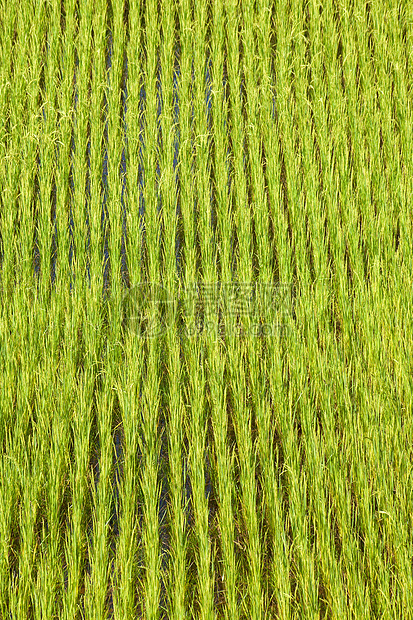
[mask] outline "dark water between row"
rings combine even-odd
[[[129,286],[129,276],[126,252],[128,229],[126,223],[127,211],[131,208],[126,199],[128,172],[128,131],[127,120],[128,98],[128,59],[125,54],[121,93],[123,146],[118,176],[121,187],[121,201],[123,216],[121,247],[121,275],[125,287]],[[108,194],[108,152],[107,148],[108,128],[108,105],[106,92],[103,101],[104,119],[104,134],[102,154],[101,201],[101,227],[103,242],[103,293],[108,289],[110,278],[110,256],[108,242],[108,235],[110,224],[107,206]],[[176,128],[173,164],[175,176],[177,200],[176,217],[180,217],[181,210],[180,203],[179,153],[180,145],[180,107],[179,94],[180,72],[179,46],[175,52],[175,62],[173,76],[173,122]],[[145,199],[144,195],[145,171],[143,162],[145,145],[145,120],[146,97],[145,84],[142,82],[139,95],[140,133],[138,182],[139,196],[139,210],[143,244],[145,239]],[[158,196],[158,212],[162,207],[162,194],[158,191],[161,174],[159,153],[162,145],[162,131],[161,122],[163,106],[162,87],[162,73],[160,60],[158,57],[157,80],[157,135],[158,151],[156,165],[156,185]],[[208,57],[205,64],[205,85],[204,100],[210,147],[213,140],[212,105],[213,100],[211,71],[212,59]],[[74,79],[74,130],[72,136],[69,186],[73,196],[76,182],[73,166],[75,151],[76,114],[78,109],[78,90],[76,79],[80,59],[76,58],[76,69]],[[90,250],[90,227],[89,222],[90,200],[90,137],[87,147],[87,170],[85,215],[88,232],[87,245],[87,254]],[[53,285],[56,277],[56,261],[58,246],[58,223],[54,215],[50,268],[51,281]],[[72,200],[69,205],[69,228],[70,240],[69,262],[72,267],[75,251]],[[182,240],[177,233],[175,247],[177,276],[182,277]],[[211,227],[215,239],[216,225],[216,216],[214,202],[213,178],[211,178],[210,202],[209,206]],[[34,273],[39,276],[41,260],[37,235],[34,241]],[[228,146],[227,159],[227,184],[229,197],[232,183],[231,150]],[[112,43],[110,37],[107,52],[107,71],[108,89],[110,86],[110,73],[112,62]],[[223,95],[230,109],[228,80],[225,71],[222,77]],[[239,96],[245,113],[246,96],[244,78],[241,75]],[[52,198],[52,213],[56,214],[56,186]],[[247,175],[247,160],[246,145],[244,141],[244,170]],[[194,85],[195,75],[194,67],[192,64],[192,86]],[[273,99],[273,117],[275,120],[275,99]],[[163,231],[161,226],[160,235],[160,244],[162,244]],[[194,112],[192,99],[192,122],[194,122]],[[90,268],[87,264],[87,273],[90,281]],[[226,118],[224,130],[229,130]],[[38,169],[43,165],[38,157]],[[195,197],[194,210],[195,215],[197,206]],[[56,157],[59,155],[57,146]]]

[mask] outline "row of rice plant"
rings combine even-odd
[[[413,11],[407,0],[110,0],[6,0],[0,7],[0,461],[0,618],[169,619],[410,618],[413,605],[412,470],[412,178]]]

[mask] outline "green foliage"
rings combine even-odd
[[[263,0],[5,0],[0,7],[0,615],[1,619],[219,619],[411,618],[413,606],[411,464],[412,460],[412,160],[413,16],[408,1]]]

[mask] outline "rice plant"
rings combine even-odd
[[[407,618],[413,617],[412,460],[412,240],[413,12],[407,0],[157,0],[4,0],[0,9],[0,619],[177,619],[225,620]]]

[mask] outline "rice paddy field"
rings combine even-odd
[[[2,0],[0,8],[0,619],[128,620],[407,619],[413,617],[413,252],[413,6],[406,0]]]

